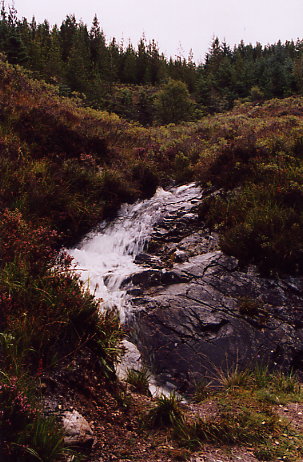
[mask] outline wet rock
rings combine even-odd
[[[182,262],[186,261],[188,257],[188,253],[183,250],[177,249],[174,253],[174,258],[176,262]]]
[[[156,269],[161,268],[163,267],[162,263],[159,257],[154,256],[146,253],[140,253],[140,254],[136,256],[135,261],[136,264],[142,265],[146,265]]]
[[[129,278],[126,279],[123,284],[126,285],[132,284],[136,286],[143,288],[153,287],[159,285],[166,285],[175,284],[188,281],[191,277],[178,271],[156,270],[146,270],[139,273],[136,273]],[[132,293],[131,291],[135,289],[131,289],[128,293]]]
[[[162,275],[161,271],[152,269],[150,269],[135,274],[128,278],[123,282],[123,285],[128,285],[132,284],[136,286],[137,285],[144,288],[152,286],[161,284],[161,279]]]
[[[184,282],[186,282],[190,280],[190,276],[189,276],[184,273],[177,271],[162,271],[161,278],[161,283],[164,285],[178,284]]]
[[[135,297],[139,296],[143,294],[143,290],[140,288],[131,288],[127,290],[127,294],[131,296],[135,296]]]
[[[133,340],[138,346],[144,361],[163,383],[170,382],[178,385],[180,390],[188,392],[202,376],[215,376],[218,370],[232,368],[236,363],[240,367],[252,366],[262,362],[274,367],[303,370],[303,280],[294,278],[279,280],[261,278],[255,268],[240,269],[236,258],[225,255],[218,248],[218,237],[204,229],[183,226],[182,217],[174,219],[172,228],[162,231],[155,253],[163,262],[167,261],[171,267],[166,271],[150,269],[133,276],[131,282],[142,290],[140,296],[132,299],[134,310],[130,326]],[[190,216],[191,223],[195,223],[194,217]]]
[[[171,285],[153,290],[152,297],[147,294],[139,302],[132,300],[137,309],[134,313],[135,319],[134,337],[145,360],[149,362],[154,373],[170,375],[183,388],[190,388],[194,381],[203,375],[215,374],[216,369],[229,367],[236,362],[240,367],[253,366],[257,362],[264,362],[273,366],[278,365],[285,368],[297,367],[296,358],[300,358],[303,353],[303,328],[297,326],[296,319],[299,310],[299,318],[303,316],[303,307],[301,298],[273,285],[271,281],[247,275],[236,270],[236,260],[219,253],[214,253],[195,258],[193,266],[183,265],[185,271],[193,277],[189,282]],[[259,299],[259,305],[264,307],[261,313],[240,313],[239,308],[239,299],[248,301]]]
[[[63,415],[62,419],[64,431],[64,441],[67,445],[74,446],[92,446],[94,442],[93,432],[89,424],[85,418],[77,411],[73,410],[74,411],[66,411]]]

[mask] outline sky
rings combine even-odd
[[[259,42],[264,45],[281,41],[303,38],[303,0],[148,0],[20,0],[15,0],[14,4],[20,18],[24,16],[30,20],[34,15],[38,23],[47,18],[51,25],[58,24],[69,14],[74,14],[78,20],[82,19],[86,24],[91,25],[94,14],[96,13],[107,39],[114,37],[119,41],[123,40],[126,46],[130,40],[135,46],[144,33],[148,40],[155,39],[161,51],[167,56],[179,56],[188,57],[190,49],[193,50],[195,62],[202,62],[213,38],[217,36],[232,46],[239,43],[243,39],[245,43],[253,43]]]

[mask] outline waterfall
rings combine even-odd
[[[193,207],[193,203],[201,196],[201,189],[193,183],[188,185],[173,188],[166,190],[158,188],[153,198],[131,204],[126,204],[122,206],[116,219],[111,222],[102,222],[97,230],[88,234],[78,246],[68,251],[71,256],[75,258],[76,267],[81,279],[87,283],[92,293],[101,300],[101,309],[106,309],[114,307],[118,309],[122,321],[131,309],[127,299],[126,289],[122,287],[123,281],[129,276],[142,270],[140,266],[135,263],[135,257],[143,251],[145,245],[151,236],[154,227],[162,218],[172,216],[177,212],[185,213]]]

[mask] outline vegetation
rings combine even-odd
[[[166,427],[177,427],[183,423],[184,418],[183,413],[180,407],[180,403],[181,399],[174,393],[172,393],[168,396],[162,395],[156,399],[156,403],[155,405],[144,418],[145,425],[150,428],[156,429]]]
[[[183,120],[198,118],[201,114],[225,111],[232,108],[235,102],[240,99],[259,103],[267,99],[286,97],[296,94],[302,94],[303,88],[302,62],[303,58],[303,40],[281,42],[263,47],[259,42],[255,45],[240,43],[232,48],[224,42],[220,43],[218,38],[214,39],[203,63],[195,65],[191,52],[188,57],[179,56],[174,59],[165,57],[159,50],[157,43],[153,40],[149,42],[142,36],[136,48],[131,44],[125,45],[114,38],[108,42],[96,15],[90,28],[81,21],[77,21],[74,15],[68,15],[61,24],[51,26],[47,20],[38,25],[34,17],[30,22],[25,18],[19,19],[18,14],[13,6],[6,6],[3,0],[0,23],[0,51],[4,52],[11,64],[19,64],[32,71],[35,78],[41,78],[57,86],[60,94],[64,96],[80,96],[84,104],[96,108],[115,112],[124,117],[148,125],[158,122],[162,123],[179,122],[181,112],[171,112],[169,117],[161,115],[162,85],[172,79],[186,86],[194,101],[187,101],[191,116],[187,115]],[[176,120],[171,120],[171,115],[176,116]]]
[[[69,449],[64,446],[63,433],[57,422],[54,418],[44,416],[34,393],[33,384],[25,382],[25,377],[10,376],[1,372],[0,401],[0,428],[1,432],[0,451],[1,457],[5,457],[6,462],[21,460],[27,462],[38,460],[49,462],[56,462],[60,456],[72,453]]]
[[[197,165],[198,173],[203,182],[209,181],[217,188],[222,188],[222,194],[209,197],[201,207],[200,214],[207,223],[221,232],[221,246],[226,253],[234,255],[244,264],[252,263],[258,265],[263,274],[273,274],[277,272],[298,274],[302,272],[301,220],[302,212],[300,199],[302,180],[301,145],[301,117],[293,115],[296,103],[301,104],[300,100],[287,99],[282,102],[273,101],[258,108],[248,105],[235,110],[230,118],[224,118],[224,124],[217,132],[218,140],[216,144],[204,150]],[[220,132],[224,135],[219,141]]]
[[[182,81],[176,81],[171,79],[163,88],[162,90],[158,92],[155,103],[157,117],[161,125],[172,123],[178,123],[182,121],[189,120],[193,117],[194,104],[190,97],[187,87]]]
[[[89,133],[78,130],[80,120],[86,119],[76,104],[59,100],[54,89],[28,79],[21,69],[11,68],[1,59],[1,86],[0,90],[1,118],[0,157],[2,179],[0,195],[1,212],[0,217],[0,388],[1,401],[0,425],[2,429],[1,458],[8,460],[33,460],[54,461],[64,450],[62,435],[53,420],[45,417],[41,408],[39,386],[40,378],[59,368],[64,368],[66,361],[84,352],[94,358],[92,366],[107,385],[113,387],[115,379],[114,365],[121,352],[119,345],[123,335],[115,312],[100,315],[98,302],[81,283],[73,270],[70,257],[58,249],[63,242],[67,243],[76,238],[104,215],[111,213],[125,197],[128,187],[122,175],[119,187],[119,175],[115,176],[113,164],[106,166],[104,140],[96,135],[94,126]],[[133,181],[130,195],[143,197],[147,192],[136,188]],[[91,193],[103,203],[90,206],[88,200]],[[137,176],[139,183],[149,170],[146,164]],[[86,112],[88,126],[93,114]],[[91,211],[95,218],[89,218]],[[98,162],[105,167],[98,167]]]
[[[0,457],[8,461],[56,461],[65,451],[61,432],[53,419],[45,416],[41,403],[40,377],[53,374],[56,368],[67,369],[72,360],[84,355],[101,384],[118,396],[114,366],[121,354],[120,342],[124,335],[115,312],[100,315],[98,302],[81,283],[69,257],[59,249],[74,243],[103,219],[114,215],[121,203],[151,197],[158,185],[170,182],[199,181],[205,191],[205,198],[199,209],[200,221],[219,233],[222,250],[238,258],[242,266],[253,264],[265,276],[303,275],[303,99],[300,95],[303,89],[301,66],[303,49],[301,41],[263,47],[240,44],[232,50],[215,39],[203,65],[195,66],[191,59],[168,60],[160,54],[156,44],[141,40],[136,51],[131,45],[125,49],[114,40],[108,45],[96,17],[90,30],[71,15],[59,27],[18,19],[14,8],[6,9],[3,3],[0,24],[0,97],[0,431],[2,436]],[[213,419],[186,422],[177,395],[159,397],[145,419],[149,427],[173,428],[179,443],[187,447],[198,447],[203,441],[228,444],[253,444],[260,460],[278,459],[284,451],[289,459],[299,453],[300,440],[274,413],[274,405],[302,399],[300,385],[294,376],[275,373],[259,367],[252,371],[242,371],[232,368],[226,373],[218,371],[221,390],[212,397],[220,410]],[[236,308],[244,317],[268,316],[259,301],[241,297]],[[147,372],[129,371],[128,380],[139,393],[148,393]],[[196,403],[212,395],[211,383],[200,382],[195,398]],[[230,112],[214,114],[233,107]]]
[[[59,251],[61,244],[71,244],[105,217],[112,215],[122,202],[150,196],[158,184],[175,177],[179,182],[197,179],[208,190],[208,198],[200,205],[200,218],[221,234],[221,244],[224,250],[238,257],[243,264],[256,263],[263,273],[273,275],[279,272],[302,273],[301,185],[302,181],[302,99],[297,97],[260,103],[244,103],[229,113],[205,117],[199,121],[167,126],[146,128],[129,123],[115,115],[82,107],[80,100],[59,97],[57,88],[36,80],[21,68],[9,66],[3,57],[0,61],[0,94],[1,116],[0,157],[2,179],[0,193],[1,214],[0,221],[1,272],[0,281],[1,343],[1,384],[9,383],[15,376],[19,380],[34,378],[31,393],[37,396],[37,381],[41,372],[50,373],[54,367],[64,366],[65,358],[87,348],[98,358],[98,371],[110,384],[115,380],[113,365],[120,355],[119,342],[123,335],[114,314],[98,316],[98,303],[84,288],[73,271],[69,259]],[[14,448],[13,458],[28,431],[30,422],[26,420],[20,431],[5,441],[5,456]],[[263,308],[255,301],[240,299],[237,308],[248,317],[263,313]],[[269,404],[278,401],[274,390],[261,391],[257,398]],[[243,386],[245,375],[237,381],[233,376],[233,388]],[[40,446],[27,440],[26,444],[39,454]],[[200,396],[209,394],[209,386]]]
[[[149,396],[150,394],[149,387],[149,383],[150,375],[147,369],[143,368],[139,370],[135,369],[129,369],[127,372],[126,382],[130,384],[137,393],[140,393]]]
[[[301,436],[292,428],[286,420],[281,419],[274,405],[302,400],[302,390],[297,378],[292,374],[286,375],[280,372],[270,373],[266,367],[257,366],[255,370],[246,370],[240,371],[236,368],[225,373],[222,370],[218,376],[222,389],[213,388],[212,394],[208,393],[203,399],[211,399],[212,407],[215,411],[213,416],[187,421],[174,425],[174,435],[180,445],[192,449],[199,448],[203,442],[225,445],[248,445],[253,447],[255,456],[260,460],[299,460],[301,453]],[[267,396],[276,396],[276,401],[267,400]]]

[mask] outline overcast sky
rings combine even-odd
[[[202,61],[211,43],[213,37],[217,36],[231,45],[238,44],[242,38],[246,43],[254,43],[258,41],[264,44],[294,39],[303,38],[303,0],[149,0],[15,0],[15,6],[19,17],[24,16],[29,19],[34,15],[39,22],[47,18],[51,24],[60,24],[67,14],[75,14],[77,19],[81,19],[90,26],[94,15],[96,13],[107,38],[116,37],[119,41],[123,38],[126,44],[129,38],[135,46],[144,32],[148,40],[153,38],[158,42],[160,49],[168,56],[182,55],[187,58],[190,49],[193,49],[194,57],[197,62]]]

